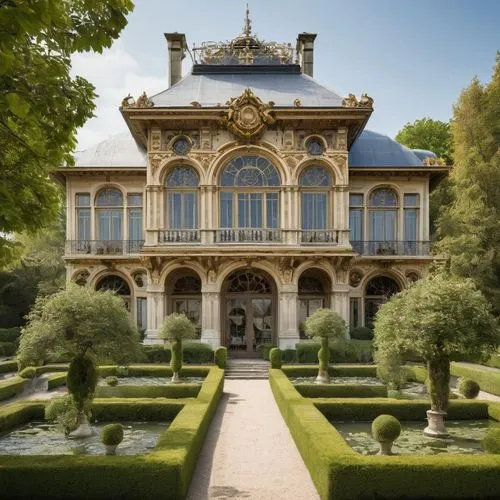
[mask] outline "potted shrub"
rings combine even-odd
[[[478,359],[487,359],[498,348],[499,332],[497,322],[491,313],[491,306],[484,296],[476,288],[472,280],[454,277],[444,273],[438,273],[416,282],[409,288],[391,297],[389,301],[382,305],[376,315],[374,332],[375,336],[374,344],[377,351],[377,359],[395,355],[402,355],[410,350],[425,360],[428,371],[431,407],[427,414],[429,424],[424,431],[425,435],[441,437],[448,435],[443,421],[448,407],[450,374],[450,360],[463,358],[465,356]]]
[[[379,442],[380,448],[378,454],[381,455],[392,455],[392,447],[393,443],[399,436],[401,432],[401,425],[398,419],[397,419],[391,415],[382,414],[373,420],[371,429],[373,438]]]
[[[347,326],[342,317],[337,313],[330,309],[320,308],[313,313],[306,321],[305,326],[305,331],[308,336],[320,341],[321,347],[318,353],[319,367],[318,375],[316,379],[316,383],[330,383],[330,378],[328,373],[329,357],[329,340],[345,340]]]
[[[112,423],[114,424],[109,424],[103,427],[100,434],[101,440],[105,447],[105,455],[116,455],[116,449],[121,442],[123,441],[124,433],[122,425],[118,423]]]
[[[192,339],[196,337],[196,331],[195,327],[185,314],[173,313],[166,317],[164,322],[159,332],[160,337],[165,340],[168,340],[171,344],[171,366],[173,374],[172,379],[172,383],[176,383],[180,382],[179,373],[182,367],[182,340]]]

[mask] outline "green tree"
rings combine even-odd
[[[321,347],[318,353],[319,367],[318,375],[316,379],[316,383],[328,383],[330,379],[328,371],[329,359],[329,340],[344,340],[347,332],[347,325],[341,316],[333,310],[324,308],[319,308],[312,315],[307,318],[305,325],[305,330],[307,335],[321,342]]]
[[[59,202],[59,189],[48,177],[48,171],[65,163],[72,165],[72,152],[76,144],[75,133],[93,115],[95,94],[93,86],[83,78],[70,76],[72,53],[86,51],[101,51],[112,44],[126,24],[126,15],[134,8],[131,0],[109,0],[101,2],[93,0],[5,0],[0,3],[0,148],[2,152],[0,162],[0,267],[11,259],[15,248],[15,242],[6,236],[16,232],[33,231],[46,224],[56,216]]]
[[[441,273],[429,276],[396,295],[380,307],[375,319],[374,342],[377,353],[377,359],[401,356],[410,350],[426,361],[430,383],[431,411],[440,414],[445,414],[448,406],[450,371],[450,360],[468,357],[479,359],[487,359],[497,348],[499,341],[499,331],[497,322],[491,313],[491,306],[485,297],[476,287],[473,281]]]
[[[91,433],[84,410],[88,403],[93,397],[97,380],[95,361],[104,359],[121,363],[136,359],[139,354],[139,338],[137,330],[120,297],[109,291],[105,292],[95,291],[89,287],[82,287],[70,284],[66,289],[47,297],[39,298],[28,317],[28,322],[22,332],[17,356],[19,367],[40,364],[50,356],[68,358],[72,360],[68,371],[68,389],[77,407],[80,424],[74,435],[80,437]]]
[[[182,341],[196,337],[196,331],[195,327],[185,314],[173,313],[166,317],[164,322],[159,332],[160,338],[167,340],[171,343],[171,350],[172,354],[171,361],[171,366],[173,373],[172,382],[176,383],[179,382],[179,373],[182,367]]]
[[[447,165],[451,165],[453,161],[452,152],[452,141],[450,127],[449,123],[425,117],[412,123],[408,123],[399,131],[395,137],[396,141],[412,149],[423,149],[432,151],[440,158],[444,159]]]
[[[452,202],[444,208],[438,222],[438,251],[449,256],[451,271],[461,277],[472,277],[494,306],[497,314],[500,314],[500,123],[500,55],[498,53],[492,81],[483,86],[476,77],[462,93],[454,109],[452,130],[455,165],[450,177]]]

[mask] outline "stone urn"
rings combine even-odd
[[[104,445],[105,449],[105,455],[116,455],[116,450],[118,446],[119,445]]]
[[[444,424],[444,419],[446,412],[432,410],[428,410],[427,413],[428,426],[424,430],[424,435],[430,437],[445,438],[449,436]]]
[[[79,419],[79,424],[76,430],[69,434],[69,438],[74,439],[78,439],[90,437],[94,435],[93,429],[90,425],[87,416],[84,414],[82,414]]]

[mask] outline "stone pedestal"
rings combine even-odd
[[[444,418],[447,412],[441,412],[432,410],[428,410],[427,412],[428,426],[424,430],[424,435],[431,437],[445,438],[449,436],[444,424]]]
[[[69,434],[69,438],[76,439],[84,438],[93,436],[94,434],[93,430],[90,425],[86,416],[83,414],[79,420],[79,425],[76,430]]]

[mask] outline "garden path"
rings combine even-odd
[[[266,500],[293,499],[307,500],[320,499],[307,470],[276,404],[268,380],[226,380],[222,398],[205,440],[189,490],[187,500],[224,499],[234,498]]]

